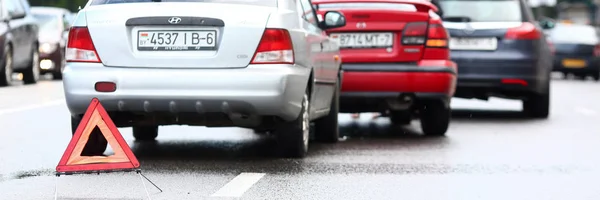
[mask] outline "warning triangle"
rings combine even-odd
[[[97,98],[93,98],[78,127],[60,161],[55,170],[59,173],[76,173],[89,172],[116,171],[140,168],[140,164],[128,145],[125,141],[106,111]],[[80,156],[92,132],[97,127],[113,150],[115,154],[110,156]]]

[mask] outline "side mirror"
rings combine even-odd
[[[549,29],[553,29],[555,27],[555,23],[552,21],[546,20],[542,20],[544,21],[540,21],[539,23],[542,29],[548,30]]]
[[[9,18],[12,19],[21,19],[26,17],[26,14],[24,13],[11,13],[13,12],[9,13]]]
[[[324,15],[323,20],[321,23],[321,28],[325,30],[328,29],[337,28],[342,27],[346,25],[346,21],[345,16],[341,13],[337,11],[327,11]]]

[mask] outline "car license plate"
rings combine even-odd
[[[209,50],[216,50],[217,31],[213,30],[176,30],[170,31],[140,30],[138,33],[138,42],[137,49],[140,51],[186,51]]]
[[[337,42],[340,48],[384,48],[393,46],[393,33],[335,33],[330,35],[331,39]]]
[[[563,66],[567,68],[581,68],[586,66],[586,61],[581,59],[563,59],[562,62]]]
[[[497,38],[493,37],[489,37],[491,38],[451,38],[449,45],[450,50],[496,50],[497,48]]]

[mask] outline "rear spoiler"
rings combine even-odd
[[[318,10],[319,4],[334,3],[396,3],[409,4],[414,5],[419,12],[427,12],[431,11],[438,12],[439,10],[437,7],[428,0],[381,0],[377,1],[357,0],[312,0],[313,5],[315,5],[317,10]]]

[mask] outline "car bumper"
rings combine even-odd
[[[407,96],[412,100],[427,99],[438,99],[449,100],[454,94],[456,82],[456,65],[451,61],[423,61],[415,64],[386,64],[382,63],[372,64],[345,64],[341,67],[344,71],[342,81],[342,92],[340,98],[340,112],[377,112],[386,110],[394,105],[398,105],[396,109],[407,109],[413,102],[404,102],[404,97]]]
[[[513,60],[494,60],[490,59],[482,60],[470,60],[463,58],[455,59],[458,66],[458,76],[456,96],[461,97],[471,96],[471,93],[521,93],[527,93],[533,91],[543,91],[549,80],[549,67],[547,70],[539,67],[538,61],[529,59]]]
[[[310,73],[309,69],[303,67],[288,65],[254,65],[239,69],[162,69],[106,67],[101,64],[83,63],[68,63],[63,72],[63,82],[67,105],[72,115],[80,115],[85,112],[92,98],[98,98],[107,111],[151,113],[159,112],[176,113],[195,113],[199,114],[210,113],[239,114],[253,116],[276,116],[289,121],[297,118],[301,109],[301,103]],[[116,82],[116,92],[96,92],[95,83],[100,81]]]
[[[573,56],[567,55],[555,55],[553,65],[553,71],[563,72],[576,73],[588,73],[598,72],[600,69],[600,63],[598,59],[593,58],[574,55]],[[566,66],[561,62],[565,59],[578,59],[586,61],[584,66]]]

